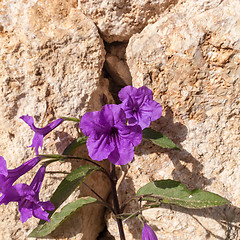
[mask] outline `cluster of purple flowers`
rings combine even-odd
[[[83,116],[79,125],[83,133],[88,136],[87,145],[89,156],[94,160],[100,161],[104,159],[107,159],[115,165],[125,165],[133,159],[134,155],[134,147],[141,143],[142,137],[142,130],[150,125],[151,121],[157,120],[162,115],[162,108],[160,104],[153,100],[153,94],[151,90],[144,86],[137,89],[137,88],[131,86],[127,86],[119,91],[119,97],[122,103],[118,105],[112,104],[103,106],[103,108],[99,111],[91,112],[87,113]]]
[[[15,169],[7,170],[7,164],[5,159],[0,155],[0,204],[7,204],[10,202],[17,202],[18,204],[21,215],[20,220],[25,223],[29,218],[34,217],[48,221],[48,213],[43,210],[54,210],[54,205],[49,201],[43,202],[39,200],[39,194],[44,177],[45,173],[45,166],[41,166],[35,176],[30,185],[23,183],[13,185],[16,180],[36,166],[41,159],[41,157],[37,156],[30,160],[24,163]],[[58,119],[43,128],[35,128],[33,117],[27,115],[20,118],[27,123],[30,127],[35,133],[33,138],[31,147],[35,148],[36,155],[40,154],[38,150],[43,144],[43,138],[51,131],[62,123],[64,119]]]
[[[142,130],[150,125],[151,121],[157,120],[162,115],[162,108],[160,104],[153,100],[153,92],[144,86],[138,89],[128,85],[119,92],[119,99],[123,102],[118,105],[112,104],[103,106],[102,110],[84,114],[81,120],[79,126],[82,131],[88,138],[86,143],[90,157],[94,160],[100,161],[104,159],[109,159],[109,161],[116,165],[124,165],[130,162],[134,156],[134,147],[141,143],[142,139]],[[62,123],[65,119],[59,118],[43,128],[39,128],[35,127],[33,117],[27,115],[20,118],[28,124],[35,133],[30,147],[35,147],[36,157],[24,163],[16,169],[8,170],[6,162],[4,158],[0,156],[0,204],[6,204],[17,201],[21,215],[21,221],[24,222],[33,216],[40,219],[48,221],[48,214],[45,210],[49,211],[54,210],[54,205],[49,201],[43,202],[39,200],[39,194],[45,173],[45,165],[41,166],[35,176],[30,185],[22,183],[13,185],[15,181],[34,167],[42,159],[39,155],[39,147],[43,147],[43,138],[50,132]],[[142,239],[147,240],[156,240],[157,238],[155,234],[147,224],[144,224],[142,235]]]

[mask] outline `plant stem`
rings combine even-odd
[[[116,188],[116,178],[115,165],[111,163],[110,164],[110,175],[113,181],[111,181],[112,196],[113,200],[113,206],[115,211],[115,215],[117,215],[121,213],[120,211],[118,198]],[[125,240],[125,237],[123,228],[122,219],[116,218],[117,223],[119,231],[120,237],[121,240]]]
[[[114,213],[114,209],[110,206],[109,205],[97,192],[84,182],[81,183],[86,186],[90,191],[91,189],[91,193],[92,192],[101,200],[100,203],[101,203],[107,208]]]

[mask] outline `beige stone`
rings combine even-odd
[[[132,80],[130,72],[128,66],[126,62],[126,55],[125,57],[126,48],[127,44],[121,43],[122,44],[117,43],[119,44],[108,44],[106,47],[107,52],[106,57],[105,68],[111,77],[112,81],[116,83],[115,84],[123,86],[132,84]]]
[[[240,67],[240,14],[240,1],[197,1],[183,1],[174,7],[170,13],[163,14],[157,22],[149,25],[140,33],[133,36],[130,40],[126,52],[127,60],[132,77],[133,84],[136,88],[144,85],[152,89],[154,93],[154,97],[164,108],[162,119],[152,123],[152,128],[163,132],[182,148],[181,152],[174,150],[165,151],[146,142],[137,147],[135,160],[130,165],[125,182],[120,186],[119,193],[122,197],[122,201],[131,197],[140,187],[153,180],[170,178],[182,182],[190,188],[200,188],[211,191],[229,199],[233,205],[201,210],[187,210],[176,207],[166,207],[144,211],[143,214],[155,231],[159,239],[172,239],[176,240],[193,239],[238,239],[240,235],[238,227],[239,223],[240,193],[239,188],[240,174],[239,161],[240,157],[239,144],[239,120],[240,106],[239,101],[240,89],[239,85]],[[125,223],[127,239],[140,239],[142,226],[136,219]],[[117,236],[116,228],[109,224],[109,230],[113,235]],[[132,204],[127,210],[136,210],[136,205]]]
[[[177,0],[163,0],[159,1],[153,0],[149,1],[141,0],[131,0],[127,1],[121,0],[92,0],[88,1],[84,0],[78,0],[78,7],[83,13],[94,21],[98,27],[104,40],[108,42],[120,42],[127,41],[134,34],[139,32],[150,22],[154,22],[158,18],[160,14],[169,9],[177,3]]]
[[[15,168],[30,158],[34,157],[34,150],[26,147],[31,145],[33,133],[27,125],[18,117],[27,114],[34,116],[36,126],[43,127],[53,120],[62,116],[79,118],[87,111],[99,110],[105,104],[112,100],[108,90],[108,80],[102,77],[102,70],[105,59],[105,52],[102,40],[94,23],[80,12],[76,7],[76,1],[43,1],[15,1],[1,2],[0,19],[0,43],[1,47],[0,54],[0,129],[1,139],[0,154],[6,159],[9,168]],[[98,205],[96,209],[88,210],[89,215],[81,217],[79,213],[66,223],[64,230],[61,229],[53,235],[72,239],[90,239],[95,240],[99,233],[105,225],[100,218],[103,213],[103,208]],[[33,218],[22,225],[16,203],[12,203],[7,206],[0,206],[1,220],[0,230],[2,239],[25,239],[37,224],[37,220]],[[63,149],[78,135],[77,124],[67,122],[58,127],[54,132],[46,136],[42,153],[62,153]],[[40,196],[42,200],[49,200],[51,195],[65,175],[61,174],[47,174]],[[47,170],[52,171],[64,171],[68,172],[81,164],[75,160],[62,164],[55,164]],[[109,192],[108,183],[100,173],[97,183],[93,186],[106,198]],[[38,169],[34,168],[30,173],[20,179],[20,182],[26,181],[28,185]],[[86,190],[82,189],[71,196],[69,202],[77,197],[86,195]],[[91,175],[95,183],[97,175]],[[92,186],[93,180],[89,180]]]

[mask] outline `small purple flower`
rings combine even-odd
[[[30,170],[39,162],[41,158],[40,157],[36,157],[24,163],[18,167],[14,169],[9,170],[7,169],[7,165],[5,160],[1,155],[0,158],[0,195],[2,192],[3,196],[5,192],[8,191],[8,188],[11,187],[14,182],[20,177]]]
[[[24,122],[26,122],[35,133],[35,134],[32,141],[32,145],[28,147],[34,147],[36,152],[36,155],[40,154],[39,153],[38,149],[43,146],[43,138],[50,132],[58,126],[64,121],[62,118],[56,120],[47,125],[46,127],[40,128],[35,127],[34,122],[34,118],[28,115],[25,115],[20,117]]]
[[[155,233],[150,226],[145,223],[144,222],[144,226],[142,232],[142,240],[158,240],[158,239]]]
[[[141,127],[137,125],[131,126],[126,125],[126,116],[123,110],[119,105],[110,104],[103,107],[101,111],[90,112],[85,114],[82,118],[79,125],[81,130],[85,135],[89,137],[87,141],[87,146],[90,157],[94,160],[100,161],[108,158],[113,164],[120,165],[125,165],[133,159],[134,155],[134,147],[141,143],[142,137],[142,132]]]
[[[119,97],[122,102],[121,106],[125,112],[128,119],[130,125],[132,125],[136,124],[140,125],[142,129],[143,129],[150,126],[151,121],[154,121],[160,118],[162,113],[162,108],[160,104],[153,100],[153,94],[151,90],[144,86],[137,89],[137,88],[131,86],[127,86],[122,89],[121,89],[119,93]]]
[[[49,214],[43,210],[47,210],[51,211],[55,208],[53,204],[49,201],[44,202],[40,201],[39,200],[39,194],[45,173],[45,166],[42,166],[38,171],[30,185],[24,184],[17,184],[13,186],[11,186],[5,194],[0,197],[0,204],[7,204],[10,202],[18,202],[19,208],[21,215],[20,219],[22,222],[26,222],[27,220],[33,216],[37,218],[49,221],[48,216]]]

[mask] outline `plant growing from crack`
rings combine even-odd
[[[119,99],[123,102],[119,105],[111,104],[103,106],[102,111],[89,112],[83,115],[81,120],[75,118],[63,117],[56,120],[43,128],[37,128],[34,124],[34,118],[28,115],[22,116],[21,119],[28,124],[35,133],[30,147],[35,148],[36,157],[24,163],[16,169],[8,170],[6,162],[4,158],[0,156],[0,204],[6,204],[17,201],[21,215],[20,219],[23,223],[33,216],[40,219],[39,223],[29,236],[32,237],[43,237],[49,234],[62,224],[71,214],[86,205],[97,203],[102,205],[110,210],[115,216],[119,231],[120,240],[125,240],[125,236],[122,222],[136,216],[143,223],[142,240],[156,240],[157,236],[152,229],[146,222],[141,214],[145,209],[160,207],[162,203],[178,205],[187,208],[204,208],[223,205],[228,203],[228,200],[216,194],[198,189],[192,190],[188,190],[185,185],[169,179],[165,180],[157,180],[149,183],[139,189],[134,197],[130,199],[120,206],[116,187],[117,183],[117,178],[115,170],[115,165],[125,165],[130,163],[134,157],[134,147],[140,144],[143,139],[151,141],[151,142],[164,148],[181,150],[170,139],[161,133],[148,128],[151,122],[160,118],[162,113],[162,108],[160,104],[153,100],[153,94],[151,90],[144,86],[137,89],[131,86],[127,86],[119,91]],[[54,154],[49,154],[43,155],[39,154],[39,147],[43,147],[43,138],[50,132],[60,125],[63,121],[71,121],[78,122],[80,129],[85,136],[74,140],[65,150],[62,155]],[[82,165],[71,172],[64,178],[55,191],[49,201],[43,202],[39,200],[40,189],[44,178],[46,167],[53,162],[60,161],[82,159],[91,164]],[[112,204],[108,203],[102,196],[84,182],[87,177],[97,171],[102,171],[107,177],[111,183]],[[96,198],[90,197],[82,197],[73,202],[66,204],[61,210],[57,212],[60,206],[80,184],[84,184],[95,194]],[[30,185],[23,183],[14,184],[17,179],[39,164],[42,164]],[[91,160],[78,156],[72,156],[71,153],[82,144],[86,144]],[[130,213],[125,213],[124,210],[127,204],[134,199],[138,199],[141,203],[144,202],[137,211]],[[100,166],[97,162],[108,158],[110,166],[110,172]]]

